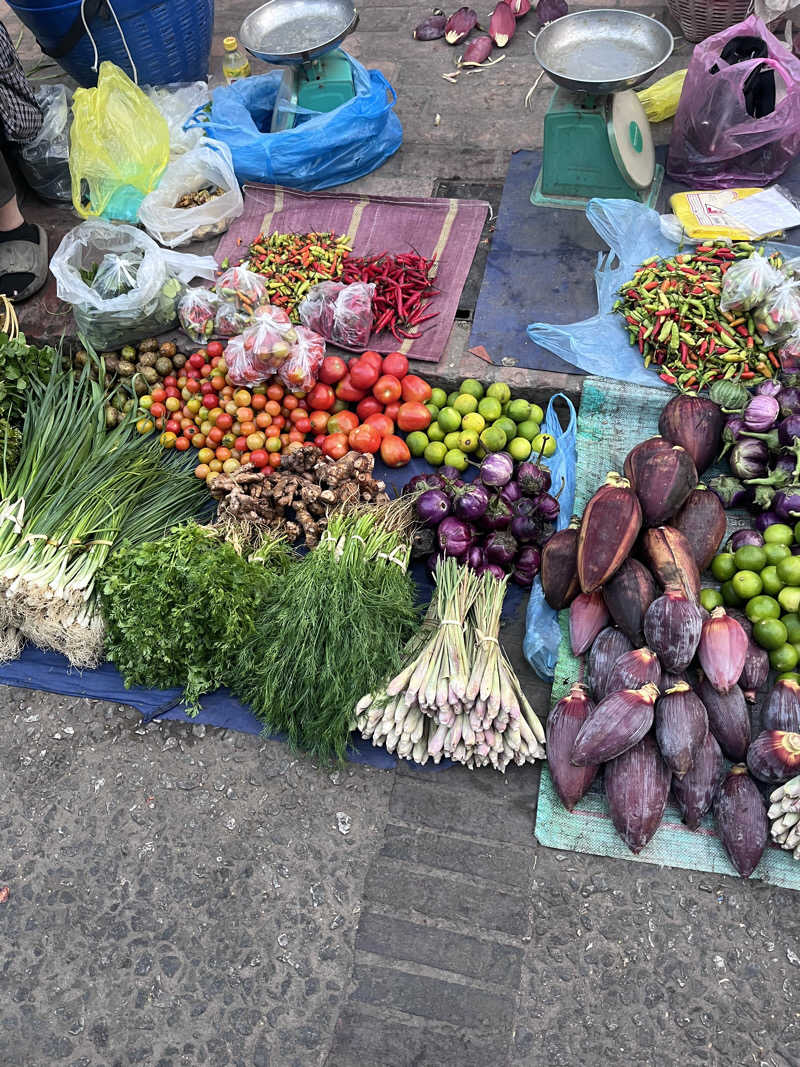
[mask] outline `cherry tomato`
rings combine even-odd
[[[205,363],[205,356],[197,352],[196,352],[189,356],[188,362],[192,369],[199,370]]]
[[[396,376],[384,374],[376,382],[372,390],[373,394],[382,404],[387,405],[400,400],[402,393],[402,388],[400,380]]]
[[[349,367],[350,380],[354,388],[365,391],[371,390],[377,381],[379,376],[379,368],[375,367],[373,363],[360,360],[351,360]]]
[[[316,410],[311,412],[309,420],[312,430],[317,434],[325,434],[329,417],[330,417],[327,411]]]
[[[246,436],[250,434],[255,432],[257,428],[254,421],[248,420],[240,424],[240,433]]]
[[[207,435],[207,441],[211,444],[216,445],[220,444],[224,435],[222,430],[215,426],[210,429]]]
[[[302,419],[307,418],[307,411],[299,407],[291,411],[290,416],[290,423],[295,424]]]
[[[237,389],[233,396],[233,399],[239,407],[249,406],[251,398],[250,392],[246,389]]]
[[[278,453],[271,453],[269,459],[270,467],[276,469],[281,466],[281,455]]]
[[[215,392],[213,385],[210,382],[204,381],[200,383],[200,393],[203,395],[208,395],[211,393]]]
[[[194,473],[197,478],[202,479],[206,479],[210,471],[210,469],[207,463],[203,462],[198,465],[195,469]]]
[[[157,387],[152,390],[150,394],[153,402],[163,403],[166,398],[166,390],[160,387]]]
[[[264,411],[259,411],[255,418],[255,423],[258,429],[265,429],[271,425],[273,417]]]
[[[156,419],[162,417],[166,410],[163,403],[158,402],[154,402],[151,406],[150,411],[151,416]]]
[[[383,406],[374,396],[370,394],[357,404],[356,412],[361,421],[366,421],[369,416],[373,414],[383,413]]]
[[[390,404],[386,405],[383,412],[386,416],[396,423],[400,406],[400,402],[395,402]]]
[[[364,453],[373,453],[377,452],[381,445],[382,436],[376,427],[365,423],[352,430],[348,436],[348,443],[351,449]]]
[[[181,423],[177,419],[173,418],[168,420],[165,426],[165,430],[176,434],[176,435],[180,433],[181,427]]]
[[[402,390],[402,397],[404,401],[416,401],[424,404],[429,401],[432,395],[432,389],[430,385],[420,377],[411,373],[403,377],[401,384]]]
[[[408,374],[409,366],[408,360],[402,353],[396,352],[392,352],[385,356],[382,362],[382,371],[383,375],[389,375],[400,379],[404,377]]]
[[[326,436],[321,447],[323,454],[336,460],[342,458],[349,450],[348,438],[345,433],[337,432]]]
[[[289,443],[301,442],[305,442],[305,434],[293,428],[288,435]]]
[[[207,356],[210,357],[221,357],[223,353],[223,344],[219,341],[212,341],[207,344],[206,348]]]
[[[163,383],[165,387],[173,387],[177,385],[177,378],[173,375],[168,375],[163,379]]]
[[[218,393],[225,387],[225,381],[224,377],[218,375],[214,375],[211,379],[211,384],[214,390]]]
[[[387,466],[394,468],[405,466],[410,461],[411,455],[406,443],[396,435],[388,435],[381,440],[380,449],[380,454],[383,461]]]
[[[280,405],[277,401],[269,400],[264,407],[264,410],[274,418],[280,415]]]
[[[308,405],[311,410],[330,411],[333,407],[336,401],[336,395],[330,385],[319,382],[311,389],[308,395]]]
[[[283,407],[290,411],[295,410],[299,405],[298,398],[290,394],[283,397]]]
[[[208,393],[203,396],[202,404],[204,408],[210,410],[216,407],[218,403],[217,395],[212,393]]]
[[[187,391],[191,394],[196,394],[200,392],[201,387],[199,381],[193,378],[188,378],[185,387]]]
[[[364,421],[366,425],[373,426],[379,433],[381,437],[394,433],[394,422],[384,414],[380,413],[376,413],[368,416]]]
[[[166,431],[160,435],[159,442],[166,449],[171,449],[175,446],[177,438],[175,432]]]
[[[383,358],[379,353],[371,350],[366,350],[359,358],[359,360],[375,366],[378,370],[379,374],[381,373]]]
[[[312,429],[312,425],[308,415],[296,421],[295,428],[300,432],[304,434],[310,433]]]
[[[204,363],[200,369],[201,377],[207,378],[211,376],[213,371],[212,366],[208,363]]]
[[[282,443],[279,436],[275,436],[273,437],[268,437],[265,443],[265,449],[268,453],[279,452],[282,447]]]
[[[324,433],[319,433],[314,437],[313,442],[316,447],[321,448],[325,440],[326,436]]]
[[[270,401],[281,401],[284,395],[284,390],[282,386],[276,383],[273,383],[268,386],[266,395]]]
[[[251,400],[251,406],[255,412],[264,410],[268,401],[265,394],[254,393]]]
[[[256,467],[260,468],[268,465],[269,460],[269,456],[265,449],[256,449],[251,452],[249,459]]]
[[[323,359],[318,376],[319,381],[328,385],[334,385],[342,379],[347,372],[347,366],[344,360],[337,356],[328,356]]]
[[[409,401],[400,405],[397,417],[397,424],[400,429],[406,432],[426,429],[431,423],[431,414],[422,402],[414,401]]]
[[[329,417],[327,424],[328,433],[333,435],[340,433],[347,434],[358,426],[359,420],[355,413],[348,411],[343,411]]]
[[[366,390],[356,388],[352,382],[350,374],[348,373],[337,383],[335,391],[337,398],[348,403],[356,403],[363,399],[366,394]]]
[[[190,441],[184,436],[181,436],[176,439],[174,447],[178,451],[185,451],[189,449],[190,445]]]
[[[229,430],[232,426],[234,421],[231,414],[224,411],[217,416],[216,422],[216,426],[225,431]]]

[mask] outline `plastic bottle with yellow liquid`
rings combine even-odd
[[[223,45],[225,52],[223,60],[223,74],[228,85],[242,78],[250,76],[251,68],[248,58],[240,49],[236,37],[230,36],[223,39]]]

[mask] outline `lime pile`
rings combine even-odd
[[[703,589],[700,602],[709,611],[720,605],[742,609],[753,625],[753,640],[768,651],[771,667],[783,675],[800,680],[794,669],[800,664],[800,555],[792,555],[792,547],[800,542],[800,522],[793,528],[784,524],[773,524],[763,531],[763,545],[743,545],[734,552],[726,551],[715,556],[710,567],[712,574],[722,584],[720,589]]]
[[[431,413],[432,420],[426,431],[416,431],[408,435],[406,442],[413,456],[422,456],[433,466],[447,465],[464,471],[470,460],[480,460],[489,452],[507,451],[517,462],[540,456],[551,457],[556,450],[555,438],[540,431],[544,413],[541,407],[522,398],[512,399],[510,388],[504,383],[492,383],[485,389],[477,379],[463,380],[458,390],[447,395],[443,389],[434,388],[430,401],[425,405]]]

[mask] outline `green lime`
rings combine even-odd
[[[557,449],[557,445],[554,437],[548,434],[540,433],[532,440],[532,452],[536,455],[548,458],[554,455]]]
[[[796,682],[798,684],[800,684],[800,676],[797,672],[787,671],[788,672],[783,672],[777,675],[777,680],[788,680]]]
[[[459,430],[461,426],[461,415],[456,409],[451,406],[446,406],[440,410],[437,420],[439,426],[447,433]]]
[[[728,580],[722,584],[720,591],[726,606],[731,607],[738,607],[742,605],[743,601],[737,594],[733,586],[732,581]]]
[[[775,565],[781,560],[792,554],[789,547],[783,544],[777,543],[769,543],[762,546],[766,555],[768,565]]]
[[[460,388],[460,393],[470,395],[479,400],[484,396],[484,387],[477,379],[469,378],[462,381]]]
[[[529,418],[534,421],[540,424],[544,421],[545,414],[542,408],[536,404],[531,404],[531,408]]]
[[[423,455],[430,442],[425,433],[421,431],[413,431],[407,435],[406,440],[407,447],[413,456],[417,457]]]
[[[787,613],[780,618],[787,630],[788,641],[793,644],[800,643],[800,614],[794,613]]]
[[[479,461],[483,459],[487,454],[485,447],[480,443],[475,450],[473,454],[474,459]]]
[[[445,436],[445,432],[436,420],[430,424],[426,432],[428,437],[431,442],[442,442]]]
[[[443,442],[436,441],[429,444],[424,451],[424,458],[431,466],[440,466],[444,461],[447,450]]]
[[[505,447],[507,440],[506,433],[495,424],[488,427],[481,432],[480,439],[483,446],[488,452],[495,452],[502,451]]]
[[[501,405],[506,403],[510,400],[511,394],[510,388],[505,382],[494,382],[488,386],[486,393],[487,397],[493,398],[499,401]]]
[[[779,603],[785,612],[790,613],[796,613],[800,607],[800,588],[792,586],[786,586],[778,592],[777,597]]]
[[[762,647],[769,651],[777,649],[786,644],[786,628],[778,618],[762,618],[754,623],[753,632],[754,640]]]
[[[513,458],[518,461],[522,461],[527,460],[531,453],[531,442],[523,437],[519,436],[512,439],[507,446],[507,450]]]
[[[502,404],[496,397],[489,395],[480,400],[478,406],[478,412],[489,422],[493,422],[502,416]]]
[[[797,522],[794,527],[794,539],[796,543],[800,543],[800,522]]]
[[[431,402],[424,404],[431,416],[432,421],[436,421],[441,410],[438,406]]]
[[[762,534],[765,544],[777,544],[785,546],[791,546],[794,538],[794,533],[791,527],[782,523],[775,523],[767,528]]]
[[[458,390],[451,392],[447,395],[446,405],[452,407],[460,394]]]
[[[784,588],[784,584],[779,577],[775,566],[766,566],[760,573],[763,590],[766,594],[773,596],[779,593],[782,588]]]
[[[479,434],[483,431],[486,425],[486,421],[482,415],[477,412],[472,412],[465,415],[462,421],[462,430],[472,431]]]
[[[449,433],[444,438],[444,443],[447,449],[458,448],[460,447],[461,430],[457,430]]]
[[[492,424],[493,426],[503,430],[506,435],[507,440],[509,440],[516,436],[517,432],[515,422],[506,416],[502,416]]]
[[[530,419],[518,424],[517,431],[517,435],[531,441],[541,432],[540,424]]]
[[[791,671],[797,664],[800,657],[796,648],[792,644],[786,643],[770,652],[769,657],[771,667],[777,671]]]
[[[433,388],[431,395],[430,402],[440,409],[447,405],[447,394],[442,388]]]
[[[774,598],[767,595],[756,595],[747,601],[745,609],[745,613],[752,622],[768,618],[779,619],[782,613],[780,603]]]
[[[741,599],[746,600],[756,597],[762,592],[762,581],[760,577],[756,572],[749,570],[740,570],[731,578],[731,583],[736,593]]]
[[[787,586],[800,586],[800,556],[792,556],[790,555],[782,560],[776,565],[778,574]]]
[[[525,422],[529,417],[531,405],[528,401],[523,398],[517,398],[508,403],[507,415],[517,423]]]
[[[465,453],[458,449],[451,449],[446,452],[444,459],[445,465],[451,466],[460,471],[466,470],[469,462]]]
[[[763,569],[767,562],[765,550],[760,546],[750,545],[745,545],[738,549],[734,554],[734,559],[737,570],[741,571],[745,570],[758,572]]]
[[[476,450],[479,445],[479,435],[476,431],[464,430],[458,436],[458,446],[464,453],[470,453]]]
[[[476,412],[478,405],[478,399],[470,394],[462,393],[457,397],[452,406],[462,416],[472,412]]]
[[[700,595],[700,603],[706,610],[710,612],[715,608],[724,605],[724,599],[720,591],[712,588],[702,588]]]
[[[710,569],[713,575],[718,581],[723,582],[729,581],[736,572],[736,567],[733,555],[732,553],[721,553],[713,558]]]

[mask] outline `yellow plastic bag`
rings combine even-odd
[[[640,101],[650,122],[661,122],[673,117],[676,113],[687,71],[683,69],[672,73],[662,78],[652,85],[637,93]]]
[[[156,187],[169,158],[169,131],[166,121],[148,97],[119,67],[105,60],[100,66],[97,88],[75,90],[73,106],[74,120],[71,131],[69,159],[74,207],[82,217],[99,216],[135,223],[142,199]]]

